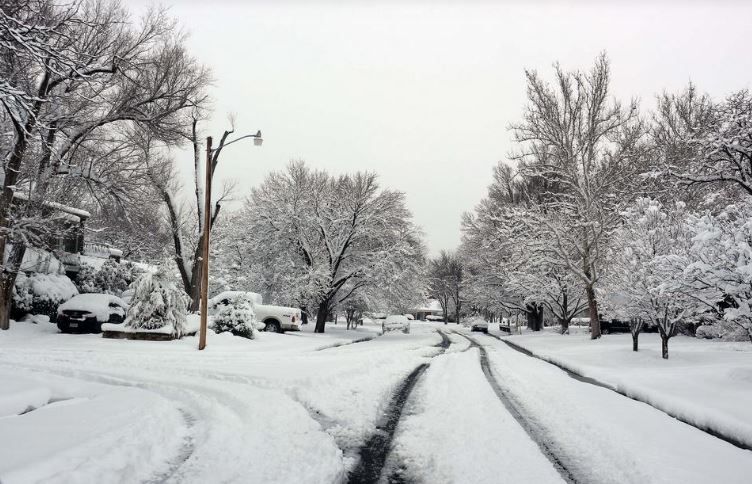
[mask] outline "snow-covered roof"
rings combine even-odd
[[[44,201],[43,204],[45,206],[79,218],[85,220],[91,217],[91,213],[87,211],[55,202],[48,201]],[[14,192],[13,196],[17,199],[26,201],[30,200],[28,194],[24,192]]]

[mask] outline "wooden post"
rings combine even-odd
[[[203,350],[206,346],[207,324],[209,269],[209,252],[211,213],[211,195],[212,173],[212,162],[211,158],[212,148],[212,137],[207,137],[206,159],[205,174],[206,172],[205,193],[204,220],[203,232],[202,265],[200,288],[201,294],[200,323],[199,350]]]

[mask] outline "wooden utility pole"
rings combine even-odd
[[[212,173],[212,137],[207,137],[206,159],[205,174],[206,172],[205,191],[204,218],[202,240],[203,240],[202,255],[202,264],[200,288],[201,309],[200,314],[200,325],[199,350],[203,350],[206,345],[208,310],[209,257],[209,245],[211,218],[211,195]]]

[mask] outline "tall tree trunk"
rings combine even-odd
[[[561,332],[561,334],[568,334],[569,332],[569,319],[567,318],[560,318]]]
[[[0,276],[0,330],[8,330],[10,327],[10,316],[12,301],[13,286],[16,278],[16,274],[8,272],[3,272]]]
[[[595,292],[592,284],[586,284],[586,296],[587,294],[590,321],[591,339],[597,339],[601,337],[601,329]]]
[[[319,305],[317,312],[316,324],[314,332],[317,333],[325,333],[325,325],[327,316],[329,312],[329,300],[323,300]]]
[[[527,305],[526,317],[528,328],[532,331],[540,331],[543,326],[543,306],[536,303]]]
[[[10,250],[6,264],[6,269],[0,272],[0,330],[6,330],[10,328],[10,317],[12,305],[12,300],[13,290],[18,271],[20,269],[26,249],[24,245],[18,243],[11,245],[5,245],[5,250]]]
[[[637,333],[632,333],[633,349],[634,353],[638,351],[638,344],[639,332],[635,332]]]

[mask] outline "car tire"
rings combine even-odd
[[[269,321],[265,321],[265,324],[264,331],[267,332],[282,333],[280,325],[277,321],[273,320],[267,320]]]
[[[68,327],[65,325],[58,323],[57,322],[57,326],[60,332],[63,333],[68,333],[70,332]]]

